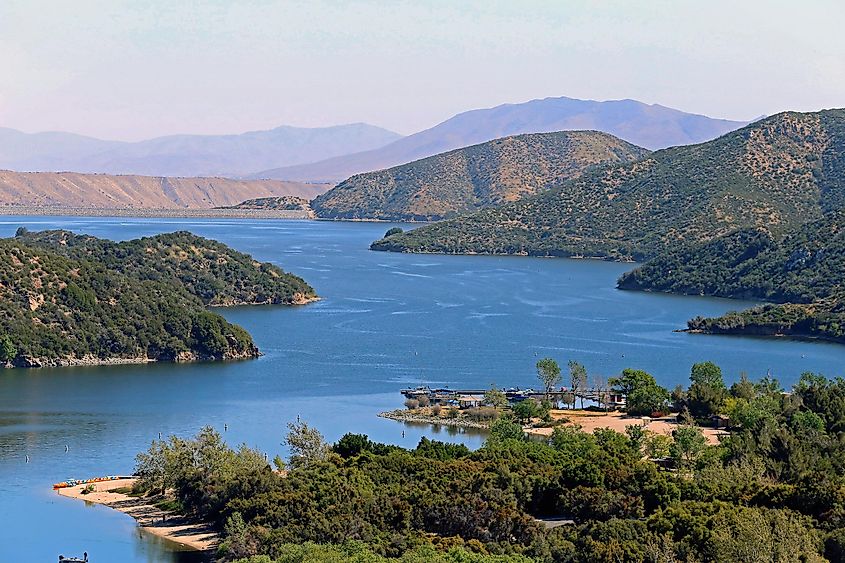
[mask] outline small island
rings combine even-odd
[[[122,242],[115,242],[61,230],[33,232],[20,228],[14,237],[0,240],[0,361],[7,367],[33,367],[137,363],[157,361],[180,362],[255,358],[260,354],[247,330],[231,323],[208,307],[261,304],[298,305],[318,299],[314,289],[301,279],[269,263],[262,263],[221,243],[183,231]]]

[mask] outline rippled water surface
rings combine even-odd
[[[479,434],[457,434],[378,419],[376,412],[401,406],[400,387],[423,384],[442,386],[535,385],[534,364],[539,357],[580,360],[593,373],[611,376],[626,366],[650,370],[667,388],[686,381],[692,362],[715,360],[732,380],[743,370],[756,377],[770,371],[788,386],[805,370],[842,376],[845,347],[831,344],[674,333],[691,316],[720,314],[749,304],[723,300],[626,292],[613,289],[618,276],[632,265],[579,260],[411,255],[369,252],[366,246],[393,225],[296,221],[108,219],[104,218],[8,217],[0,219],[0,236],[11,236],[19,225],[30,229],[63,228],[117,240],[183,229],[214,238],[303,276],[324,299],[307,307],[256,307],[222,310],[223,315],[248,329],[265,355],[258,360],[223,364],[163,365],[5,371],[0,374],[0,561],[55,561],[58,555],[90,553],[92,562],[189,561],[193,558],[139,531],[132,518],[105,508],[56,496],[50,485],[66,478],[131,472],[134,455],[160,433],[190,435],[206,424],[222,430],[230,444],[245,442],[273,454],[285,452],[280,445],[285,423],[300,415],[334,441],[347,431],[368,433],[373,439],[411,446],[423,435],[480,446]]]

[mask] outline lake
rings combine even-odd
[[[480,435],[404,425],[375,417],[379,411],[402,407],[399,389],[406,386],[537,386],[534,365],[540,357],[581,361],[593,375],[613,376],[626,366],[649,370],[664,387],[686,384],[691,363],[710,359],[720,364],[730,382],[743,371],[756,378],[769,371],[788,387],[806,370],[842,376],[845,345],[675,333],[691,316],[720,314],[750,303],[619,291],[614,280],[633,265],[581,260],[504,257],[413,255],[370,252],[366,247],[394,224],[265,220],[81,218],[77,217],[0,217],[0,236],[11,236],[19,225],[33,230],[63,228],[112,239],[125,239],[185,229],[223,242],[304,277],[324,299],[304,307],[246,307],[220,311],[229,319],[248,329],[265,355],[258,360],[230,363],[7,370],[0,377],[0,561],[55,561],[58,555],[90,554],[92,563],[197,560],[140,531],[130,517],[112,510],[57,496],[50,484],[68,478],[132,472],[134,455],[161,434],[191,435],[204,425],[214,425],[232,445],[244,442],[273,455],[286,453],[281,443],[286,423],[300,416],[334,441],[348,431],[368,434],[375,440],[413,447],[422,435],[479,446],[484,439]]]

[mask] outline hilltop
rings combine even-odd
[[[256,357],[259,352],[248,333],[205,307],[212,305],[279,303],[304,303],[317,297],[306,282],[272,265],[260,263],[217,242],[183,232],[117,243],[62,231],[29,232],[20,228],[16,237],[0,241],[0,360],[16,366],[36,366],[159,361],[217,360]]]
[[[338,182],[356,174],[389,168],[455,149],[485,142],[507,136],[570,130],[595,130],[605,132],[641,147],[652,149],[703,142],[743,126],[746,122],[731,121],[688,113],[658,105],[649,105],[633,100],[595,101],[556,97],[463,112],[429,129],[410,135],[379,148],[322,160],[313,163],[265,170],[250,176],[258,178],[274,178],[305,181]]]
[[[63,132],[26,133],[12,129],[0,128],[0,168],[25,171],[100,173],[158,176],[240,176],[271,167],[296,165],[364,150],[376,149],[402,137],[397,133],[363,123],[329,127],[305,128],[283,126],[268,130],[226,135],[173,135],[133,142],[109,141]]]
[[[237,180],[221,178],[184,178],[141,176],[118,176],[102,174],[92,174],[39,172],[27,173],[0,170],[0,205],[8,210],[30,207],[45,207],[87,209],[205,209],[234,205],[244,200],[253,198],[290,195],[308,198],[312,198],[332,187],[324,184],[310,184],[272,180]]]
[[[87,235],[79,235],[63,230],[51,230],[33,233],[20,228],[14,240],[32,246],[47,249],[72,259],[96,260],[107,268],[143,280],[166,281],[180,285],[208,306],[227,306],[245,304],[297,304],[309,301],[316,297],[313,289],[302,279],[270,263],[262,263],[219,242],[182,231],[120,242],[116,242]]]
[[[637,162],[606,167],[559,184],[544,192],[515,202],[392,236],[373,243],[372,249],[411,252],[514,254],[554,256],[588,256],[622,260],[640,260],[653,257],[678,244],[704,242],[746,227],[765,227],[776,237],[845,204],[845,110],[838,109],[812,113],[783,112],[702,144],[660,150]]]
[[[353,176],[314,200],[311,205],[320,218],[432,221],[494,205],[511,202],[540,191],[553,182],[576,177],[595,165],[630,162],[646,156],[649,152],[605,133],[589,131],[533,134],[507,137],[437,155],[390,169]]]

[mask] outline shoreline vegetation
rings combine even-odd
[[[346,560],[364,563],[578,563],[610,561],[693,563],[702,561],[799,562],[842,561],[845,553],[845,499],[842,474],[845,463],[845,380],[807,373],[788,391],[768,375],[754,382],[743,375],[728,388],[718,366],[708,361],[691,366],[689,387],[666,391],[646,371],[627,369],[604,384],[587,387],[588,374],[581,364],[569,361],[569,396],[560,388],[563,377],[555,359],[545,358],[536,363],[544,391],[525,398],[491,387],[480,401],[466,393],[454,405],[420,402],[448,399],[436,389],[430,396],[411,389],[406,404],[415,422],[428,418],[483,418],[476,423],[492,421],[483,445],[473,452],[464,445],[422,438],[414,448],[374,442],[367,435],[348,433],[332,444],[304,421],[290,422],[282,444],[288,446],[288,459],[245,446],[230,447],[212,427],[203,428],[195,437],[154,440],[147,451],[137,454],[132,494],[164,499],[155,504],[210,524],[220,535],[215,559],[228,563],[332,563]],[[575,402],[600,390],[612,389],[615,399],[598,399],[604,404],[624,404],[626,413],[575,409]],[[528,428],[546,435],[531,440],[524,431]],[[549,408],[552,398],[573,408]],[[708,435],[707,423],[727,429]]]
[[[209,524],[192,520],[176,513],[157,506],[164,499],[157,497],[146,497],[131,493],[138,480],[137,476],[133,477],[63,488],[57,491],[60,496],[105,506],[128,515],[135,519],[141,529],[146,532],[194,551],[212,552],[218,546],[220,539],[219,535]]]
[[[318,300],[315,290],[302,279],[270,263],[262,263],[219,242],[184,231],[119,242],[58,230],[33,232],[21,227],[12,238],[0,239],[0,317],[0,366],[30,368],[53,366],[125,364],[155,361],[181,362],[235,360],[259,357],[260,353],[247,330],[229,322],[213,308],[249,305],[302,305]]]

